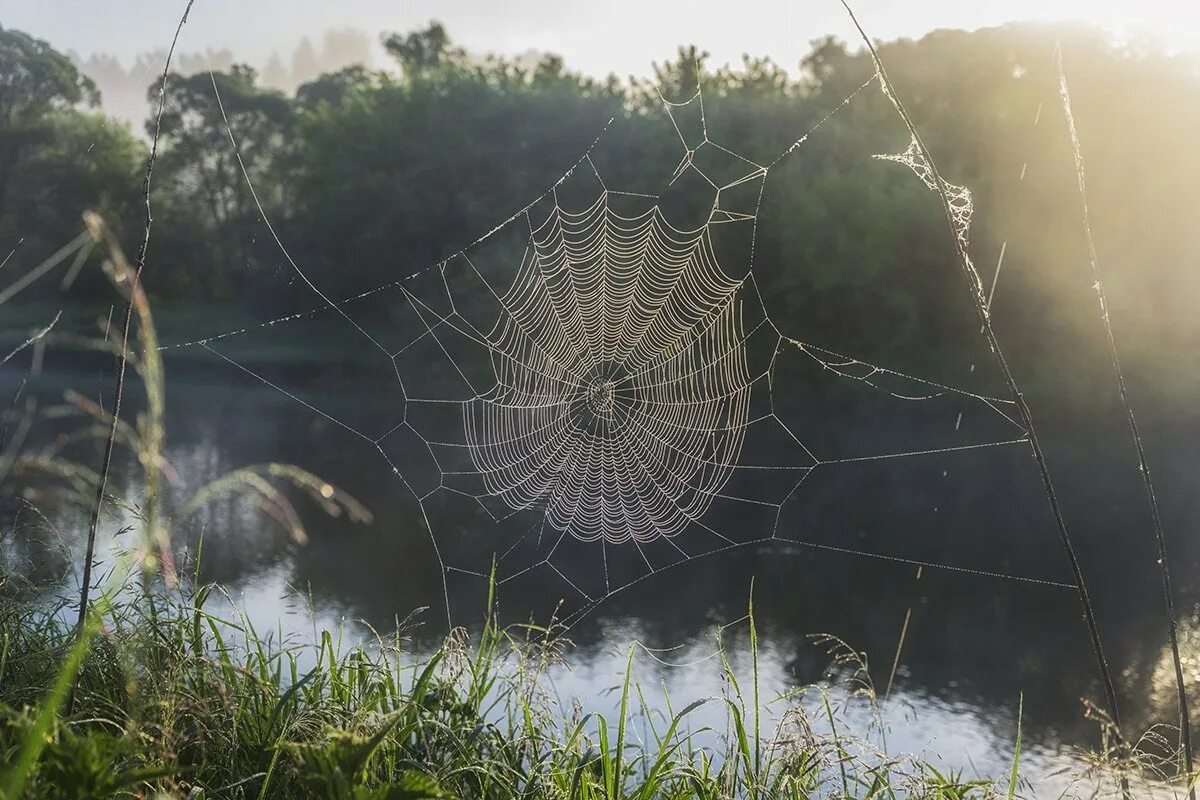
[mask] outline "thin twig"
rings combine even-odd
[[[1189,798],[1196,800],[1195,786],[1191,782],[1193,768],[1190,717],[1177,631],[1177,617],[1173,600],[1164,531],[1159,507],[1142,439],[1128,393],[1112,325],[1098,257],[1093,236],[1087,199],[1084,162],[1072,110],[1060,45],[1056,43],[1055,60],[1059,78],[1060,96],[1064,110],[1074,157],[1083,224],[1089,259],[1111,362],[1116,376],[1121,401],[1135,447],[1145,495],[1149,506],[1157,546],[1159,567],[1177,688],[1181,748],[1189,784]]]
[[[26,348],[31,345],[37,342],[50,333],[60,319],[62,314],[60,309],[50,323],[40,330],[36,332],[1,359],[0,360],[0,366],[2,366]]]
[[[128,343],[134,309],[134,302],[146,261],[152,226],[151,189],[153,170],[157,156],[166,97],[166,86],[172,58],[181,33],[195,0],[189,0],[175,32],[164,65],[160,87],[160,94],[153,137],[142,186],[142,196],[144,208],[144,224],[143,237],[137,253],[132,289],[125,307],[120,352],[118,360],[112,420],[103,455],[95,501],[89,523],[83,570],[77,631],[83,632],[88,609],[92,566],[98,524],[103,504],[117,436],[128,358]],[[67,700],[66,712],[70,714],[75,696],[73,690]],[[93,238],[99,238],[99,231],[93,231]]]
[[[933,186],[941,199],[947,220],[955,234],[954,239],[959,263],[972,289],[971,293],[984,335],[1011,394],[1028,439],[1059,536],[1069,562],[1103,683],[1108,707],[1115,727],[1119,732],[1119,721],[1117,695],[1110,668],[1104,654],[1094,608],[1089,595],[1080,563],[1069,533],[1043,450],[1036,432],[1031,411],[1008,364],[993,328],[977,272],[971,262],[963,236],[959,236],[946,184],[938,171],[934,161],[888,77],[875,45],[866,34],[846,0],[841,1],[871,55],[883,89],[901,117],[931,175]],[[1123,785],[1123,793],[1128,795],[1127,787]]]

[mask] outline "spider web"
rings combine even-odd
[[[839,464],[909,458],[1025,443],[1012,401],[880,366],[791,336],[771,317],[753,266],[764,188],[771,169],[806,143],[830,118],[879,80],[876,74],[773,160],[763,165],[710,139],[702,93],[663,106],[679,148],[679,160],[656,187],[614,185],[597,150],[612,123],[552,187],[454,256],[342,301],[328,298],[288,253],[263,210],[264,222],[303,284],[322,301],[316,308],[163,349],[204,348],[375,450],[414,499],[438,565],[448,621],[451,617],[451,577],[494,582],[499,592],[516,579],[558,581],[570,607],[569,624],[617,592],[691,560],[750,545],[802,545],[912,564],[1063,586],[1071,584],[805,541],[780,519],[786,505],[802,503],[802,485],[813,472]],[[897,402],[926,403],[950,398],[957,406],[956,432],[967,408],[988,435],[962,443],[836,454],[810,449],[792,414],[779,408],[780,382],[804,375],[809,386],[833,383],[866,389]],[[232,341],[257,332],[283,331],[302,320],[353,330],[394,376],[395,398],[386,419],[366,422],[322,406],[263,367],[227,350]],[[966,244],[972,211],[969,190],[952,186],[956,235]],[[920,152],[912,146],[898,155],[878,156],[905,164],[932,186]],[[234,130],[229,139],[240,162]]]

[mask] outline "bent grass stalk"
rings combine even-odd
[[[118,406],[110,414],[84,398],[67,392],[67,409],[103,424],[106,430],[95,432],[105,439],[105,467],[100,473],[60,457],[65,441],[33,458],[10,459],[24,470],[61,480],[69,497],[83,498],[89,488],[102,500],[106,498],[106,472],[117,443],[135,452],[144,477],[146,500],[141,509],[132,509],[144,529],[141,547],[119,551],[106,587],[97,600],[89,600],[96,530],[100,505],[93,504],[84,564],[80,614],[67,643],[58,649],[67,654],[40,700],[38,711],[7,768],[0,773],[0,798],[20,798],[57,723],[73,714],[81,667],[86,663],[105,616],[117,617],[114,601],[135,565],[140,567],[145,602],[154,628],[156,601],[148,578],[157,567],[173,587],[176,577],[166,525],[158,518],[157,505],[161,490],[160,478],[167,466],[163,459],[165,400],[163,371],[150,304],[110,230],[97,214],[84,215],[90,235],[110,254],[105,268],[114,285],[125,293],[138,318],[136,353],[124,339],[115,345],[123,364],[132,365],[143,383],[147,409],[134,426],[120,419]],[[288,464],[267,464],[241,468],[221,477],[199,490],[185,507],[185,516],[216,497],[235,494],[251,497],[297,539],[303,539],[304,531],[289,499],[267,479],[289,483],[309,495],[321,509],[332,515],[346,513],[353,521],[368,521],[372,515],[357,500],[311,473]],[[235,687],[241,680],[217,622],[201,610],[214,587],[203,587],[196,595],[194,613],[188,625],[171,628],[179,652],[186,652],[184,630],[192,654],[162,665],[166,675],[175,675],[213,645],[222,683]],[[240,626],[256,654],[257,681],[264,686],[283,684],[282,660],[269,655],[247,619]],[[9,664],[10,632],[5,630],[3,653],[0,657],[0,680]],[[290,676],[293,691],[304,686],[291,659]],[[272,716],[278,716],[292,697],[291,689],[280,698]],[[322,658],[341,669],[331,643]],[[276,751],[265,774],[264,790],[279,756]],[[159,637],[150,637],[144,646],[157,647]],[[129,780],[147,778],[149,772],[128,775]],[[175,700],[166,707],[170,714],[179,703]]]
[[[120,344],[111,428],[106,442],[96,491],[95,502],[89,524],[82,579],[78,623],[81,633],[87,612],[96,535],[115,447],[128,362],[128,344],[136,301],[141,291],[140,284],[149,246],[153,220],[151,204],[151,191],[153,172],[157,156],[166,97],[166,83],[173,55],[182,30],[188,19],[194,0],[189,1],[180,19],[165,60],[161,81],[159,101],[150,153],[143,178],[142,195],[144,210],[144,229],[131,278],[129,293],[124,312]],[[67,701],[68,710],[73,703],[73,693]],[[93,239],[98,238],[96,230],[91,230]]]

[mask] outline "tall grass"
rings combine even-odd
[[[823,736],[800,704],[790,700],[769,731],[757,722],[764,704],[758,693],[756,668],[747,681],[724,659],[727,690],[722,696],[696,699],[656,725],[643,689],[632,679],[636,650],[630,650],[615,717],[584,713],[555,701],[545,676],[561,654],[562,640],[537,627],[500,628],[492,615],[475,637],[456,630],[435,651],[422,655],[405,652],[403,630],[356,647],[340,648],[336,634],[325,630],[314,642],[295,646],[258,633],[245,615],[222,611],[218,588],[185,580],[180,589],[157,596],[150,614],[142,588],[123,593],[99,616],[91,648],[74,648],[73,625],[53,609],[11,597],[0,600],[0,762],[9,765],[2,786],[15,787],[14,771],[21,770],[19,797],[354,798],[638,798],[807,798],[819,796],[957,798],[998,796],[1001,790],[991,783],[940,774],[919,760],[887,756],[838,732]],[[76,705],[71,715],[37,713],[54,702],[76,672]],[[722,725],[693,727],[692,714],[706,702],[724,709]],[[42,745],[37,759],[21,758],[35,736]],[[634,719],[649,720],[645,735],[631,736]],[[63,660],[78,652],[81,660],[65,669]]]

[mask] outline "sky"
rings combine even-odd
[[[569,66],[590,74],[646,75],[652,62],[671,58],[679,44],[696,43],[713,54],[713,65],[739,61],[742,53],[769,56],[788,68],[798,63],[811,40],[830,32],[849,42],[856,38],[839,0],[433,0],[196,0],[179,45],[185,53],[229,47],[238,60],[261,66],[275,51],[287,57],[304,36],[318,41],[329,28],[356,28],[376,39],[381,32],[415,30],[434,18],[445,24],[453,39],[472,52],[524,53],[532,49],[563,54]],[[876,38],[916,37],[934,28],[978,28],[1015,20],[1076,20],[1099,24],[1122,36],[1148,34],[1171,51],[1200,51],[1200,3],[1162,0],[858,0],[852,5],[869,34]],[[21,29],[50,41],[57,48],[86,56],[99,52],[117,55],[127,66],[138,53],[167,47],[187,0],[0,0],[0,25]]]

